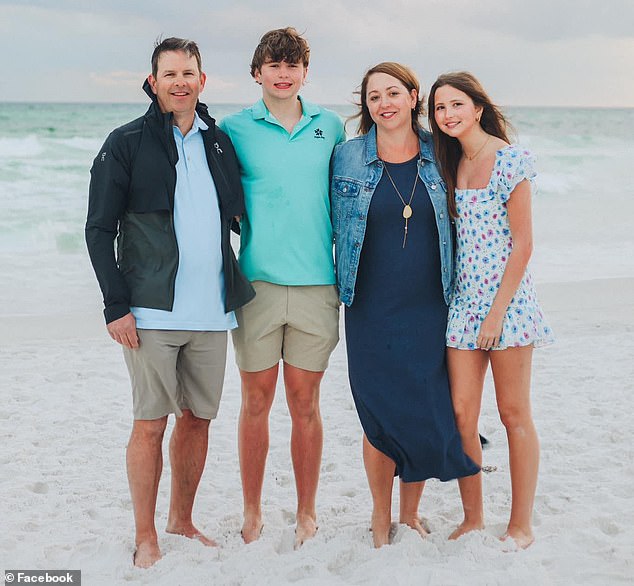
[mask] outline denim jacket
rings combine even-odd
[[[375,125],[368,133],[338,145],[334,151],[332,167],[331,198],[337,282],[341,302],[349,306],[353,302],[357,271],[367,223],[367,216],[373,194],[382,175],[384,163],[378,158]],[[419,133],[420,143],[420,160],[418,164],[419,177],[424,182],[435,212],[436,224],[438,229],[443,291],[445,300],[448,305],[452,289],[453,273],[453,249],[451,220],[447,207],[446,187],[436,166],[431,135],[422,129]]]

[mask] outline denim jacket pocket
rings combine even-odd
[[[340,197],[357,197],[361,190],[362,185],[359,181],[348,178],[339,177],[335,176],[333,179],[333,193]]]
[[[358,204],[359,198],[362,188],[362,182],[344,177],[334,176],[332,180],[332,213],[334,236],[337,241],[341,232],[341,226],[350,221]]]

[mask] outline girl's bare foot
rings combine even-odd
[[[159,560],[160,560],[162,556],[157,542],[152,541],[137,543],[136,549],[133,555],[133,565],[136,567],[145,569],[150,567]]]
[[[510,528],[510,526],[507,530],[500,538],[501,541],[505,541],[508,539],[512,539],[519,549],[525,549],[529,547],[534,541],[534,537],[531,530],[527,531],[516,528]]]

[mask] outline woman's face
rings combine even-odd
[[[449,85],[438,87],[435,93],[434,106],[434,117],[437,124],[441,131],[450,136],[457,138],[467,135],[475,126],[479,126],[479,122],[475,119],[479,118],[482,112],[482,107],[476,107],[471,98],[465,93]]]
[[[401,81],[394,77],[385,73],[373,73],[368,79],[365,99],[371,117],[379,130],[392,131],[407,126],[411,127],[412,111],[417,101],[417,90],[408,91]]]

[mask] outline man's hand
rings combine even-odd
[[[139,339],[137,334],[135,318],[132,313],[128,313],[128,314],[107,324],[107,330],[112,339],[124,346],[130,349],[134,349],[139,347]]]

